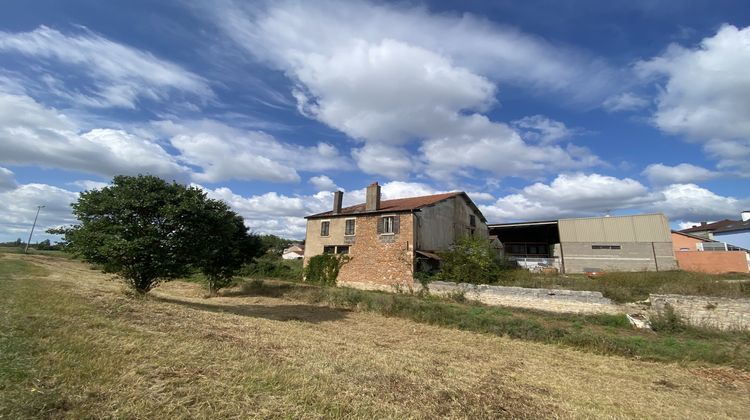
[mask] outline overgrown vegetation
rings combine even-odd
[[[303,260],[285,260],[276,254],[267,253],[246,264],[240,271],[238,275],[246,277],[263,278],[274,278],[297,281],[302,279],[303,271],[302,264]]]
[[[499,257],[486,238],[466,236],[456,241],[450,250],[438,253],[442,259],[440,271],[434,276],[435,280],[449,281],[460,283],[485,284],[495,283],[501,274],[512,267],[506,261]]]
[[[321,254],[310,258],[304,270],[304,275],[305,281],[314,284],[329,286],[335,285],[341,267],[351,259],[348,255],[340,254]]]
[[[210,291],[228,284],[232,276],[243,264],[254,256],[261,245],[257,239],[248,233],[241,217],[231,211],[225,203],[207,198],[203,190],[174,183],[169,184],[156,176],[116,176],[111,185],[98,190],[84,191],[72,206],[74,214],[80,223],[72,227],[53,230],[49,233],[64,234],[69,251],[89,262],[102,266],[105,271],[120,274],[137,293],[146,293],[161,282],[190,274],[192,270],[200,270],[208,280]]]
[[[666,320],[667,324],[657,324],[658,333],[633,330],[624,315],[599,314],[595,315],[555,314],[537,311],[505,308],[466,303],[458,296],[447,299],[342,288],[326,287],[271,281],[244,284],[241,289],[244,294],[262,296],[281,297],[338,308],[378,313],[383,315],[409,319],[418,322],[545,343],[559,344],[601,354],[617,355],[659,361],[676,361],[689,360],[728,365],[750,370],[750,333],[715,331],[685,326],[674,320]]]

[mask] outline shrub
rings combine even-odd
[[[336,280],[341,267],[351,259],[346,255],[340,254],[336,255],[332,254],[322,254],[312,257],[309,261],[307,266],[304,271],[305,281],[316,284],[332,286],[336,284]]]
[[[274,254],[267,253],[255,259],[251,262],[245,265],[241,271],[241,275],[249,277],[270,278],[276,278],[290,280],[300,280],[302,277],[302,260],[285,260]]]
[[[441,271],[435,276],[441,280],[462,283],[483,284],[494,283],[503,269],[503,262],[492,248],[486,238],[466,236],[460,239],[455,243],[451,250],[439,253],[442,260]]]
[[[651,317],[650,322],[653,331],[671,333],[681,332],[686,329],[686,325],[675,312],[672,306],[668,304],[666,304],[663,312]]]

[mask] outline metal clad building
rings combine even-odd
[[[642,215],[562,219],[552,221],[490,225],[490,234],[497,236],[504,245],[508,256],[528,267],[533,262],[558,267],[564,272],[571,273],[582,272],[591,270],[606,271],[672,270],[677,268],[672,245],[668,219],[662,214],[644,214]]]

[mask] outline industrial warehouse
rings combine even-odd
[[[672,246],[671,232],[667,218],[662,214],[642,214],[640,215],[575,218],[528,222],[496,224],[488,225],[490,235],[495,236],[503,245],[503,252],[507,258],[517,261],[519,265],[533,270],[552,266],[563,273],[573,273],[611,271],[639,271],[643,270],[658,271],[678,269]]]

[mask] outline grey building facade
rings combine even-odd
[[[488,225],[491,235],[496,235],[503,244],[506,256],[519,262],[521,266],[532,268],[536,266],[553,266],[565,273],[580,273],[588,271],[661,271],[678,269],[672,246],[671,232],[667,218],[662,214],[643,214],[641,215],[561,219],[556,220]]]

